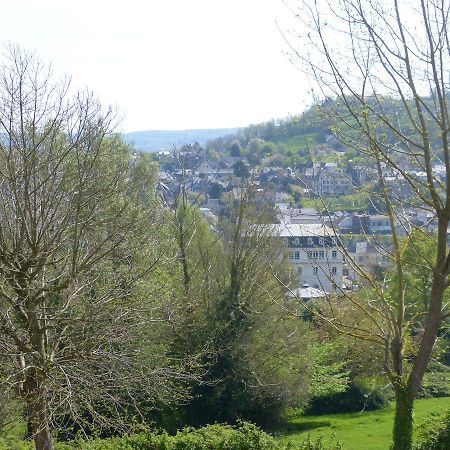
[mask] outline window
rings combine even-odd
[[[308,237],[307,240],[307,244],[309,245],[313,245],[313,239],[310,237]]]
[[[302,267],[298,267],[297,269],[297,273],[300,277],[302,274]]]
[[[319,245],[323,245],[325,241],[323,237],[319,238]]]
[[[332,274],[335,275],[337,274],[337,268],[338,267],[334,266],[332,268]]]
[[[332,251],[332,259],[337,259],[337,251]]]
[[[323,260],[325,256],[325,252],[323,251],[319,251],[315,250],[313,251],[308,251],[307,254],[308,258],[313,259],[321,259]]]
[[[298,246],[300,243],[300,239],[298,238],[294,238],[293,241],[293,245],[294,245]]]
[[[313,274],[316,275],[318,274],[318,267],[313,267]]]
[[[293,252],[289,252],[289,258],[290,260],[294,259],[294,255]]]
[[[299,260],[300,258],[300,253],[299,251],[295,251],[294,254],[294,258],[295,260]]]

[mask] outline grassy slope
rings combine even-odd
[[[309,433],[313,437],[324,436],[327,441],[335,434],[337,440],[341,442],[345,450],[381,450],[389,448],[393,423],[394,406],[393,405],[380,411],[356,413],[314,416],[298,416],[291,419],[289,430],[279,438],[285,443],[290,442],[296,443],[303,441]],[[450,398],[437,398],[416,401],[415,416],[415,428],[417,429],[427,420],[431,413],[438,413],[450,407]]]

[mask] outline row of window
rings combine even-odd
[[[332,276],[337,274],[337,267],[335,266],[334,265],[331,269]],[[314,267],[313,268],[313,274],[316,275],[318,274],[318,267],[316,266]],[[302,276],[302,267],[298,267],[297,270],[298,275]]]
[[[291,240],[292,245],[300,245],[302,240],[298,237],[296,237]],[[314,240],[312,237],[308,237],[307,239],[306,237],[306,245],[310,245],[308,246],[314,245]],[[325,243],[325,238],[323,237],[319,237],[318,240],[319,245],[324,245]],[[331,239],[332,245],[337,245],[336,237]],[[289,243],[287,238],[285,238],[285,240],[286,246]]]
[[[325,257],[325,252],[321,250],[315,250],[313,251],[307,251],[308,260],[309,259],[316,259],[323,260]],[[294,260],[299,260],[300,258],[300,251],[289,252],[289,259]],[[333,250],[331,255],[332,259],[337,259],[337,251]]]

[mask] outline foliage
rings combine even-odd
[[[450,447],[450,410],[446,410],[443,414],[433,414],[432,416],[424,425],[420,430],[418,442],[414,448],[416,450],[448,450]]]
[[[196,426],[217,421],[233,422],[240,418],[253,421],[261,425],[273,427],[280,420],[288,406],[299,406],[309,398],[316,387],[336,389],[346,384],[346,376],[341,365],[329,364],[329,354],[323,350],[312,327],[300,320],[293,318],[284,307],[286,300],[285,291],[279,279],[289,282],[292,273],[271,231],[271,208],[262,205],[253,195],[252,186],[241,191],[242,198],[231,198],[229,207],[230,217],[220,225],[226,246],[214,249],[215,234],[202,227],[200,220],[196,220],[196,227],[192,221],[195,216],[186,215],[185,227],[191,229],[187,257],[193,276],[189,278],[191,286],[186,297],[190,309],[186,316],[186,326],[179,351],[197,353],[205,370],[201,383],[191,383],[192,399],[183,410],[189,423]]]
[[[389,402],[389,395],[381,389],[369,389],[359,383],[351,383],[344,392],[337,393],[332,395],[316,397],[309,403],[305,410],[306,413],[316,415],[334,413],[343,413],[361,411],[370,411],[380,409],[386,406]]]
[[[441,363],[433,361],[430,364],[428,372],[425,374],[420,395],[421,398],[444,397],[450,397],[450,367],[446,366]]]
[[[335,441],[333,437],[329,442],[326,442],[324,438],[320,436],[316,439],[312,439],[309,435],[307,439],[299,444],[295,445],[288,445],[287,450],[291,449],[294,450],[344,450],[340,443]]]
[[[83,440],[76,440],[66,444],[61,443],[56,446],[57,450],[81,449],[86,450],[144,450],[148,449],[159,450],[208,450],[212,449],[223,450],[283,450],[282,446],[275,441],[273,437],[264,432],[251,423],[240,422],[235,426],[214,424],[198,429],[186,428],[171,436],[166,433],[158,433],[146,432],[126,436],[119,438]],[[17,443],[17,450],[30,449],[26,443],[22,445]]]
[[[320,437],[316,440],[309,437],[303,442],[295,445],[285,445],[277,441],[271,436],[250,423],[240,421],[236,426],[214,424],[198,429],[186,428],[171,436],[165,433],[159,434],[146,433],[108,440],[79,441],[69,448],[75,449],[79,448],[85,450],[144,450],[148,449],[159,450],[277,450],[342,450],[340,444],[332,440],[328,443]],[[57,450],[66,450],[66,445],[57,446]]]

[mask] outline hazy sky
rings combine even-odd
[[[124,116],[122,130],[212,128],[242,126],[301,112],[308,103],[307,86],[301,73],[289,63],[288,49],[277,26],[286,31],[292,26],[291,16],[281,0],[129,0],[125,1],[105,0],[16,0],[2,3],[2,25],[0,29],[0,43],[14,42],[26,49],[35,50],[40,58],[52,63],[55,73],[72,75],[74,84],[80,88],[89,87],[99,96],[103,103],[115,105]]]

